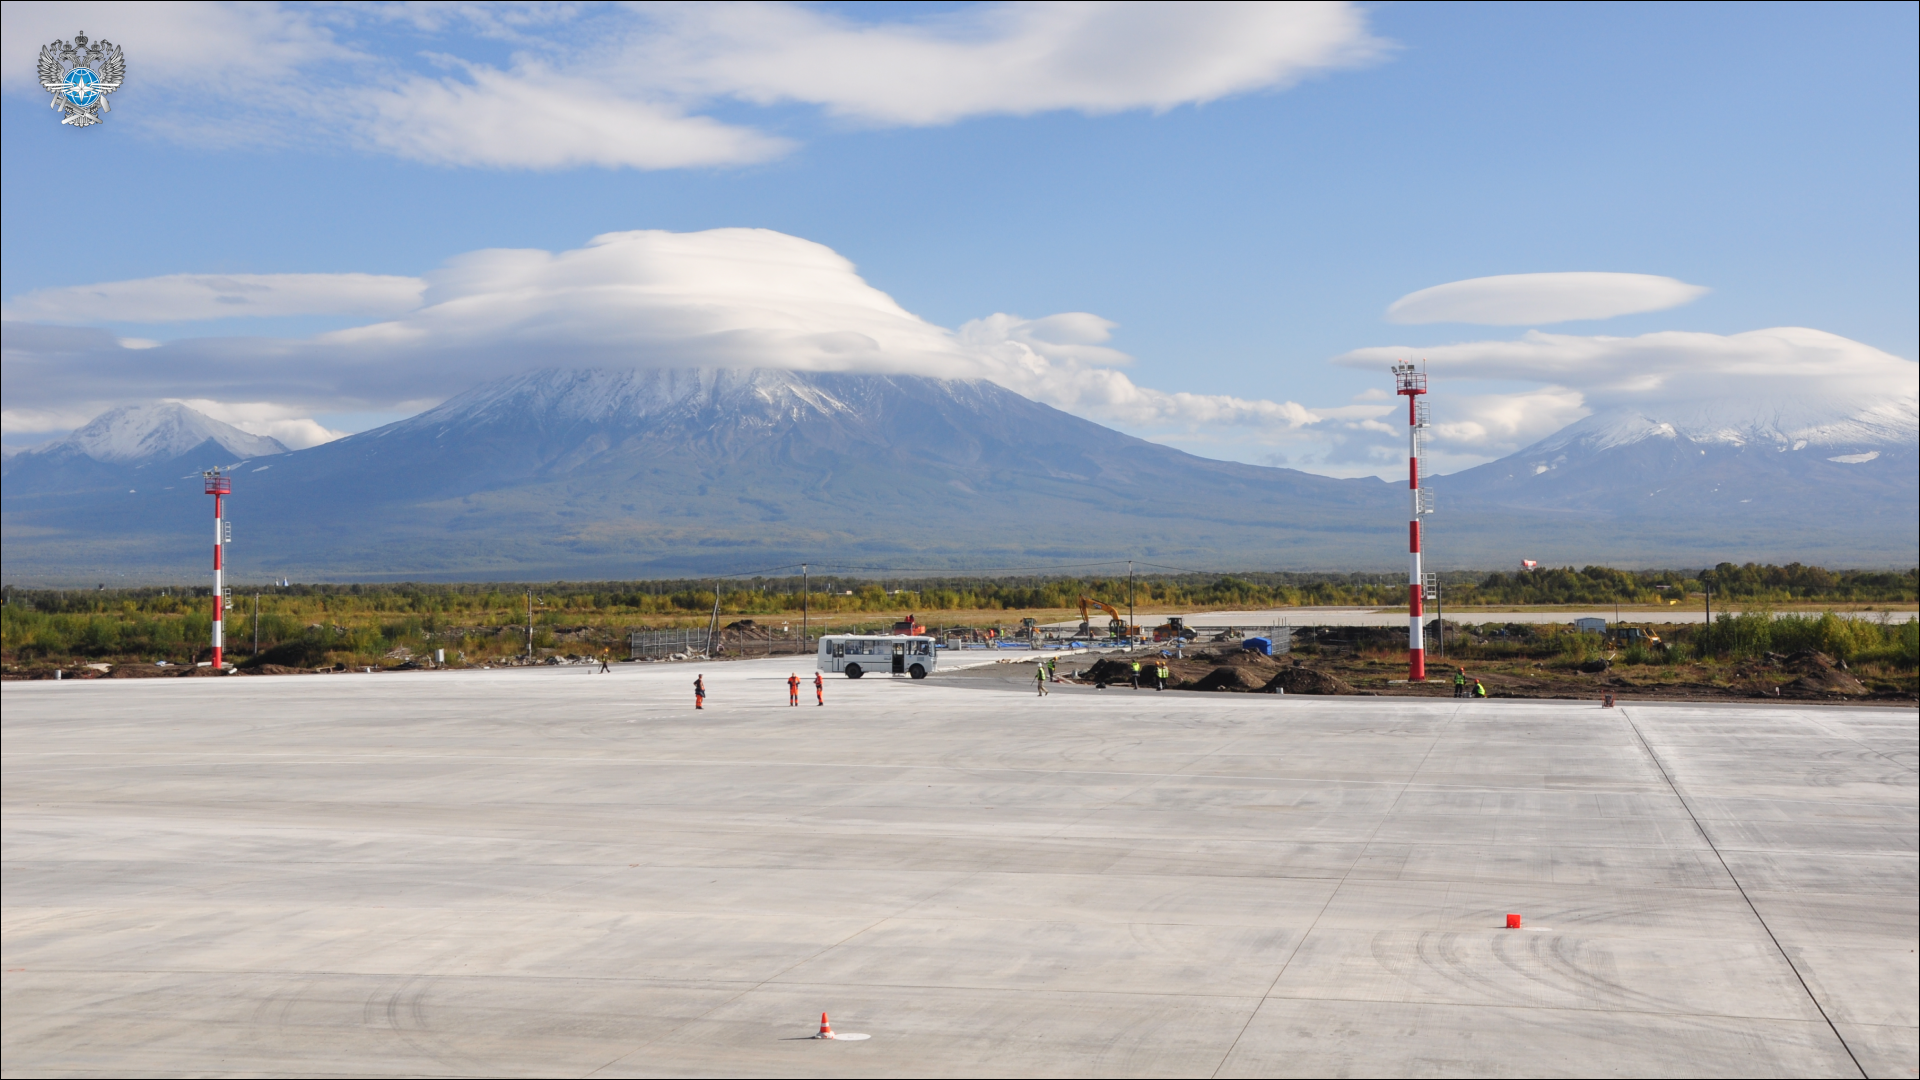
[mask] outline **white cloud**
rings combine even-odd
[[[126,50],[127,82],[109,100],[117,122],[199,145],[249,146],[338,141],[345,130],[341,89],[376,72],[381,65],[370,53],[340,40],[326,9],[271,3],[62,3],[0,4],[0,84],[9,93],[48,98],[37,79],[37,51],[47,42],[70,39],[82,28],[95,40],[108,38]]]
[[[1585,426],[1624,439],[1660,426],[1692,438],[1737,442],[1802,437],[1817,444],[1912,438],[1920,401],[1920,365],[1844,337],[1808,328],[1782,327],[1725,335],[1671,331],[1629,337],[1561,335],[1532,331],[1513,341],[1481,341],[1418,349],[1399,347],[1358,349],[1335,360],[1342,365],[1383,371],[1393,361],[1409,358],[1425,361],[1438,389],[1447,382],[1481,380],[1538,384],[1541,389],[1469,399],[1436,397],[1436,422],[1444,429],[1461,403],[1468,405],[1464,427],[1451,433],[1457,445],[1481,444],[1504,453],[1555,430],[1584,411],[1593,414]]]
[[[1453,322],[1492,325],[1541,325],[1573,320],[1588,320],[1662,310],[1686,304],[1710,291],[1704,287],[1657,275],[1593,272],[1504,275],[1471,279],[1431,287],[1403,296],[1388,307],[1388,321],[1403,324]]]
[[[84,398],[64,404],[54,403],[41,407],[0,409],[0,430],[9,435],[66,432],[80,427],[116,402],[110,398],[103,404],[98,400]]]
[[[986,5],[939,18],[906,23],[861,24],[790,4],[687,5],[669,8],[662,35],[637,39],[629,55],[668,85],[696,95],[727,96],[762,104],[790,101],[823,106],[832,113],[892,126],[941,124],[984,114],[1026,115],[1055,110],[1107,113],[1140,108],[1162,110],[1290,84],[1311,73],[1363,63],[1381,54],[1384,45],[1368,35],[1363,11],[1346,3],[1077,3]]]
[[[609,93],[604,76],[582,72],[559,72],[537,63],[505,71],[478,65],[465,65],[466,77],[410,78],[395,86],[357,95],[364,114],[360,127],[364,142],[406,158],[447,165],[550,169],[591,165],[651,169],[759,162],[785,153],[791,142],[700,116],[690,116],[671,103],[625,99]]]
[[[448,369],[497,373],[523,369],[534,356],[541,366],[767,366],[811,370],[928,371],[966,362],[947,331],[917,318],[860,278],[850,262],[826,246],[769,230],[732,228],[687,234],[650,230],[603,234],[571,252],[495,248],[458,256],[426,277],[425,307],[394,320],[325,334],[294,348],[318,353],[419,362],[444,358]]]
[[[940,125],[980,115],[1161,110],[1287,86],[1315,73],[1359,65],[1383,54],[1387,46],[1368,35],[1364,10],[1351,3],[1134,3],[992,4],[931,16],[865,23],[796,4],[286,6],[275,4],[5,4],[0,73],[8,92],[41,94],[33,70],[38,46],[87,25],[128,49],[129,80],[114,102],[141,105],[146,125],[196,143],[346,143],[437,164],[540,169],[593,166],[653,169],[754,163],[786,152],[791,141],[699,114],[723,102],[768,106],[796,103],[875,125]],[[515,51],[503,65],[447,54],[477,37],[509,43]],[[444,51],[417,52],[422,36]]]
[[[36,73],[39,48],[52,41],[70,39],[83,28],[94,40],[109,38],[127,50],[129,79],[121,94],[138,93],[141,85],[204,89],[218,94],[286,82],[303,69],[316,64],[357,59],[359,52],[337,43],[331,31],[302,10],[275,3],[8,3],[0,6],[0,81],[8,90],[42,94]]]
[[[272,437],[291,449],[302,449],[332,441],[349,433],[330,429],[308,416],[297,415],[301,409],[268,402],[229,403],[202,399],[170,399],[164,400],[174,401],[252,434]]]
[[[1563,335],[1532,331],[1515,340],[1470,342],[1423,348],[1398,346],[1358,349],[1336,359],[1343,366],[1384,371],[1391,362],[1409,357],[1426,362],[1434,374],[1451,378],[1508,379],[1573,386],[1591,393],[1636,395],[1677,390],[1704,396],[1753,397],[1787,380],[1812,391],[1823,387],[1842,393],[1916,394],[1915,364],[1859,342],[1818,330],[1786,326],[1727,335],[1669,330],[1632,337]]]
[[[1548,387],[1537,390],[1500,394],[1448,394],[1432,428],[1432,444],[1438,449],[1451,454],[1485,458],[1502,456],[1544,438],[1589,414],[1583,393],[1562,387]]]
[[[973,355],[980,376],[1068,412],[1094,417],[1136,429],[1235,427],[1298,427],[1314,423],[1320,418],[1297,403],[1154,390],[1137,386],[1114,366],[1130,362],[1132,358],[1100,344],[1108,339],[1112,322],[1084,313],[1070,313],[1031,321],[1003,313],[968,322],[959,329],[958,339]]]
[[[5,318],[57,323],[160,322],[222,319],[234,317],[327,314],[377,316],[401,313],[419,306],[426,282],[419,278],[349,273],[341,274],[241,274],[223,275],[177,274],[143,279],[34,290],[4,304]],[[140,339],[123,339],[122,345],[131,348],[152,348],[156,343]]]
[[[851,262],[824,245],[764,229],[720,229],[696,233],[641,231],[604,234],[576,251],[486,250],[458,256],[424,278],[424,290],[393,290],[393,301],[418,296],[419,306],[392,319],[299,340],[244,338],[193,339],[135,350],[99,330],[14,321],[6,323],[4,381],[9,409],[52,409],[109,387],[118,401],[176,397],[254,433],[319,438],[268,426],[325,413],[417,409],[490,378],[543,367],[767,367],[817,371],[883,372],[986,379],[1084,416],[1137,429],[1293,428],[1316,423],[1318,415],[1294,403],[1156,390],[1138,386],[1119,369],[1131,359],[1108,344],[1112,323],[1089,313],[1066,313],[1033,320],[995,314],[952,331],[919,318],[861,278]],[[60,291],[62,296],[86,298],[101,319],[115,319],[114,295],[150,300],[159,279],[128,283],[120,293],[89,286]],[[294,275],[302,284],[286,297],[334,297],[325,280],[364,275]],[[42,298],[48,309],[72,313],[84,304],[62,307]]]

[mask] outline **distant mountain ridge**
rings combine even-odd
[[[1600,411],[1508,457],[1435,480],[1438,492],[1462,509],[1521,508],[1632,519],[1682,514],[1724,519],[1735,529],[1771,528],[1799,534],[1849,528],[1882,536],[1889,551],[1899,551],[1898,537],[1915,535],[1920,514],[1920,410],[1912,398],[1856,402],[1810,398],[1785,403],[1709,402],[1658,413],[1640,406]]]
[[[211,442],[228,458],[241,460],[287,453],[289,449],[274,438],[251,434],[177,402],[119,407],[102,414],[64,438],[16,455],[49,459],[81,457],[104,464],[141,464],[178,459]]]
[[[1199,458],[1071,416],[986,382],[769,370],[537,370],[480,385],[412,418],[302,451],[160,407],[114,411],[54,446],[18,455],[6,465],[4,526],[9,580],[198,574],[207,506],[193,481],[200,467],[234,463],[235,572],[309,580],[634,578],[737,572],[792,563],[949,570],[1032,567],[1123,557],[1176,568],[1383,569],[1405,560],[1404,487]],[[1439,566],[1498,566],[1524,556],[1552,562],[1707,565],[1725,558],[1854,566],[1905,565],[1914,557],[1920,476],[1902,418],[1792,416],[1789,423],[1727,416],[1666,419],[1646,413],[1593,416],[1514,456],[1437,480],[1440,512],[1429,520],[1428,548]],[[184,455],[164,457],[204,433]]]
[[[113,408],[61,439],[11,454],[0,466],[0,476],[10,513],[22,498],[37,496],[92,497],[110,493],[121,497],[140,491],[186,490],[187,481],[207,467],[231,465],[291,453],[278,439],[251,434],[174,401]],[[15,533],[8,529],[8,560],[28,557],[28,549],[15,542]]]
[[[1653,438],[1680,439],[1695,443],[1769,447],[1797,453],[1810,447],[1859,452],[1865,449],[1911,446],[1920,441],[1920,402],[1913,398],[1855,401],[1815,397],[1773,402],[1729,401],[1697,402],[1657,411],[1641,405],[1617,406],[1597,412],[1549,436],[1520,455],[1548,453],[1578,444],[1596,452]]]

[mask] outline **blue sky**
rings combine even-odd
[[[703,67],[703,89],[615,86],[610,95],[662,100],[778,147],[681,167],[446,160],[457,152],[382,145],[375,129],[288,103],[302,91],[410,75],[454,85],[477,77],[446,58],[508,72],[531,55],[561,71],[552,44],[618,36],[643,48],[763,48],[671,29],[621,9],[587,7],[577,20],[491,26],[273,8],[307,29],[275,89],[198,82],[178,72],[221,59],[182,57],[151,18],[109,5],[7,5],[0,291],[11,303],[37,291],[182,274],[428,274],[460,254],[491,248],[579,249],[594,235],[630,230],[768,229],[827,247],[914,316],[948,330],[994,314],[1092,313],[1112,323],[1110,339],[1082,333],[1083,362],[1113,366],[1142,389],[1297,405],[1320,416],[1314,423],[1243,409],[1222,426],[1203,413],[1061,393],[1064,407],[1201,453],[1346,473],[1384,470],[1392,442],[1356,427],[1384,374],[1333,359],[1360,349],[1521,339],[1531,325],[1390,324],[1385,309],[1405,293],[1468,278],[1573,271],[1666,276],[1712,290],[1668,309],[1540,326],[1555,335],[1629,337],[1672,330],[1726,336],[1776,327],[1808,327],[1911,362],[1920,352],[1916,6],[1912,5],[1378,5],[1351,9],[1364,53],[1167,108],[1028,102],[944,105],[955,117],[900,116],[833,90],[788,91],[768,103]],[[375,321],[363,312],[216,320],[154,320],[50,302],[9,311],[10,355],[19,322],[102,327],[118,337],[170,343],[147,355],[191,371],[189,340],[247,335],[286,341]],[[102,125],[64,128],[27,71],[42,21],[64,38],[81,26],[126,48],[130,75]],[[1465,367],[1455,374],[1461,412],[1520,408],[1527,420],[1441,446],[1443,462],[1483,461],[1580,415],[1595,391],[1576,377],[1529,383]],[[363,398],[244,387],[137,383],[126,393],[225,402],[249,394],[342,431],[417,407],[432,387]],[[803,9],[801,16],[846,31],[892,23],[928,39],[978,40],[992,22],[968,6],[848,5]],[[28,382],[10,358],[8,443],[42,440],[106,397]],[[232,39],[256,53],[292,49],[288,33],[253,19]],[[1152,49],[1122,44],[1111,65],[1153,67]],[[183,19],[237,19],[218,5],[174,8]],[[464,389],[456,363],[436,371],[445,395]],[[1207,69],[1204,49],[1171,60]]]

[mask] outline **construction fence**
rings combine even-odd
[[[797,629],[783,631],[766,627],[730,627],[711,630],[703,628],[678,630],[636,631],[630,632],[630,658],[636,660],[657,660],[703,656],[745,658],[786,655],[812,655],[817,649],[819,633],[803,634]]]

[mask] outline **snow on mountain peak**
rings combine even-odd
[[[99,462],[121,464],[174,459],[211,440],[240,460],[287,453],[287,448],[274,438],[253,435],[176,402],[161,402],[148,405],[125,406],[105,412],[65,438],[31,453],[45,453],[61,450],[76,452]]]
[[[594,423],[627,422],[712,408],[728,412],[777,416],[849,414],[859,410],[811,373],[780,369],[659,368],[655,369],[545,369],[488,382],[386,430],[395,431],[528,417]]]
[[[1810,395],[1778,400],[1732,398],[1669,403],[1625,403],[1604,408],[1548,437],[1523,454],[1549,453],[1577,445],[1593,452],[1633,444],[1650,438],[1683,439],[1690,442],[1736,446],[1763,445],[1792,450],[1883,445],[1911,445],[1920,438],[1920,402],[1913,397],[1872,399]]]

